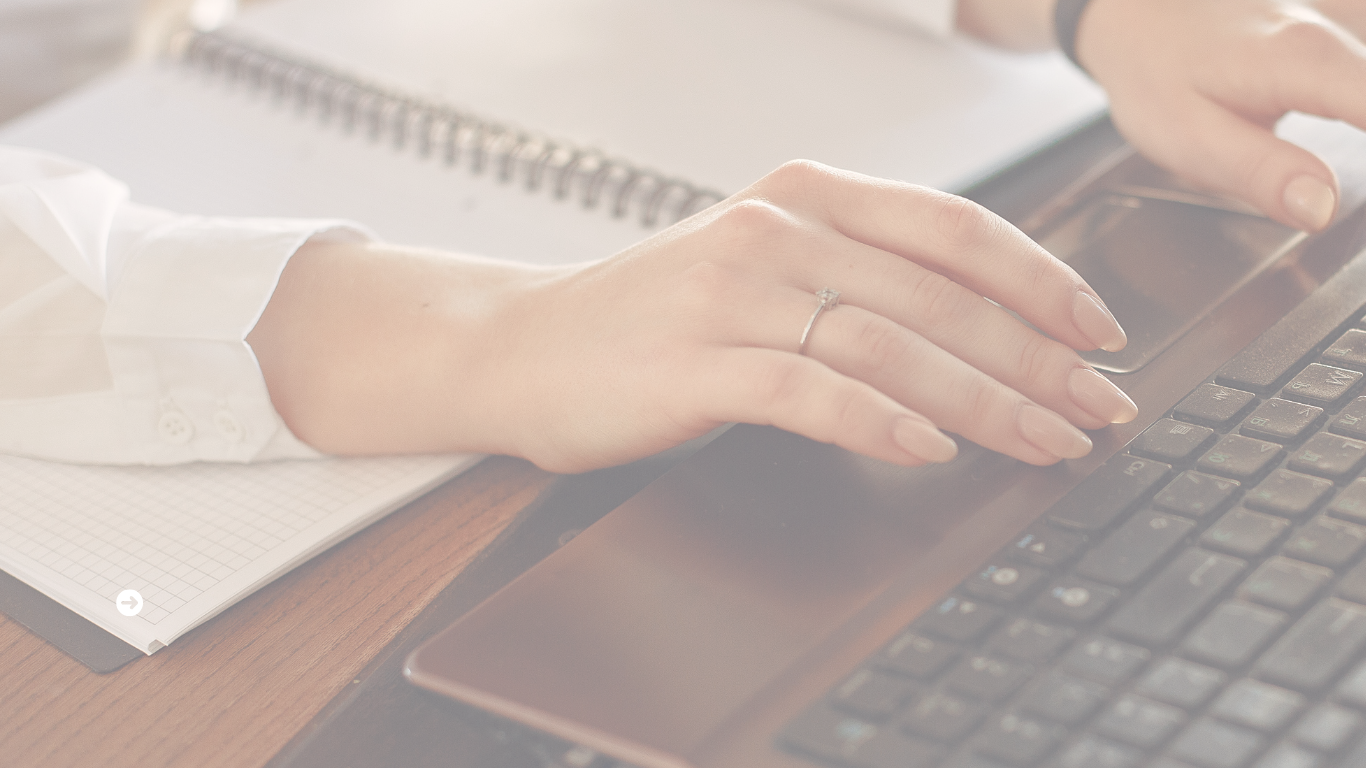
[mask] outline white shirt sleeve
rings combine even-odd
[[[866,16],[910,25],[938,37],[948,37],[955,31],[957,0],[820,0],[828,5],[842,7]]]
[[[0,146],[0,453],[79,463],[170,464],[198,461],[242,462],[321,455],[293,435],[273,407],[258,364],[245,339],[263,311],[290,256],[311,237],[365,239],[370,235],[356,225],[338,221],[209,218],[180,215],[131,203],[126,186],[97,170],[49,154]]]

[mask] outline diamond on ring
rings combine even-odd
[[[819,303],[804,328],[799,343],[798,354],[803,354],[806,346],[809,334],[817,319],[824,311],[835,308],[838,304],[840,292],[826,286],[815,293]]]

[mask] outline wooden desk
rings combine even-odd
[[[8,766],[175,766],[248,768],[266,763],[468,564],[554,477],[522,461],[497,456],[301,566],[157,653],[105,676],[96,674],[5,617],[0,616],[0,764]]]

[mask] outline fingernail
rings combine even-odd
[[[1295,178],[1287,184],[1283,196],[1285,206],[1302,227],[1311,231],[1320,231],[1329,224],[1335,212],[1337,200],[1334,190],[1318,178],[1306,174]]]
[[[917,457],[934,463],[945,463],[957,456],[958,448],[955,442],[927,421],[911,418],[900,418],[893,428],[893,437],[898,446]]]
[[[1068,384],[1069,392],[1074,403],[1093,416],[1111,423],[1126,423],[1133,420],[1138,414],[1138,407],[1125,393],[1102,375],[1090,368],[1078,367],[1069,375]]]
[[[1059,415],[1031,403],[1027,403],[1021,407],[1018,417],[1018,427],[1024,438],[1038,449],[1061,458],[1078,458],[1086,455],[1092,448],[1091,440],[1082,432],[1074,427]]]
[[[1104,305],[1088,293],[1079,290],[1074,300],[1073,319],[1075,326],[1092,344],[1101,349],[1113,352],[1122,349],[1127,343],[1127,336],[1113,316]]]

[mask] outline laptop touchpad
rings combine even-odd
[[[1119,373],[1134,372],[1162,352],[1249,279],[1301,241],[1305,235],[1261,216],[1153,197],[1104,192],[1073,211],[1038,241],[1048,250],[1077,270],[1103,298],[1128,335],[1130,344],[1118,353],[1095,351],[1081,355],[1098,368]]]

